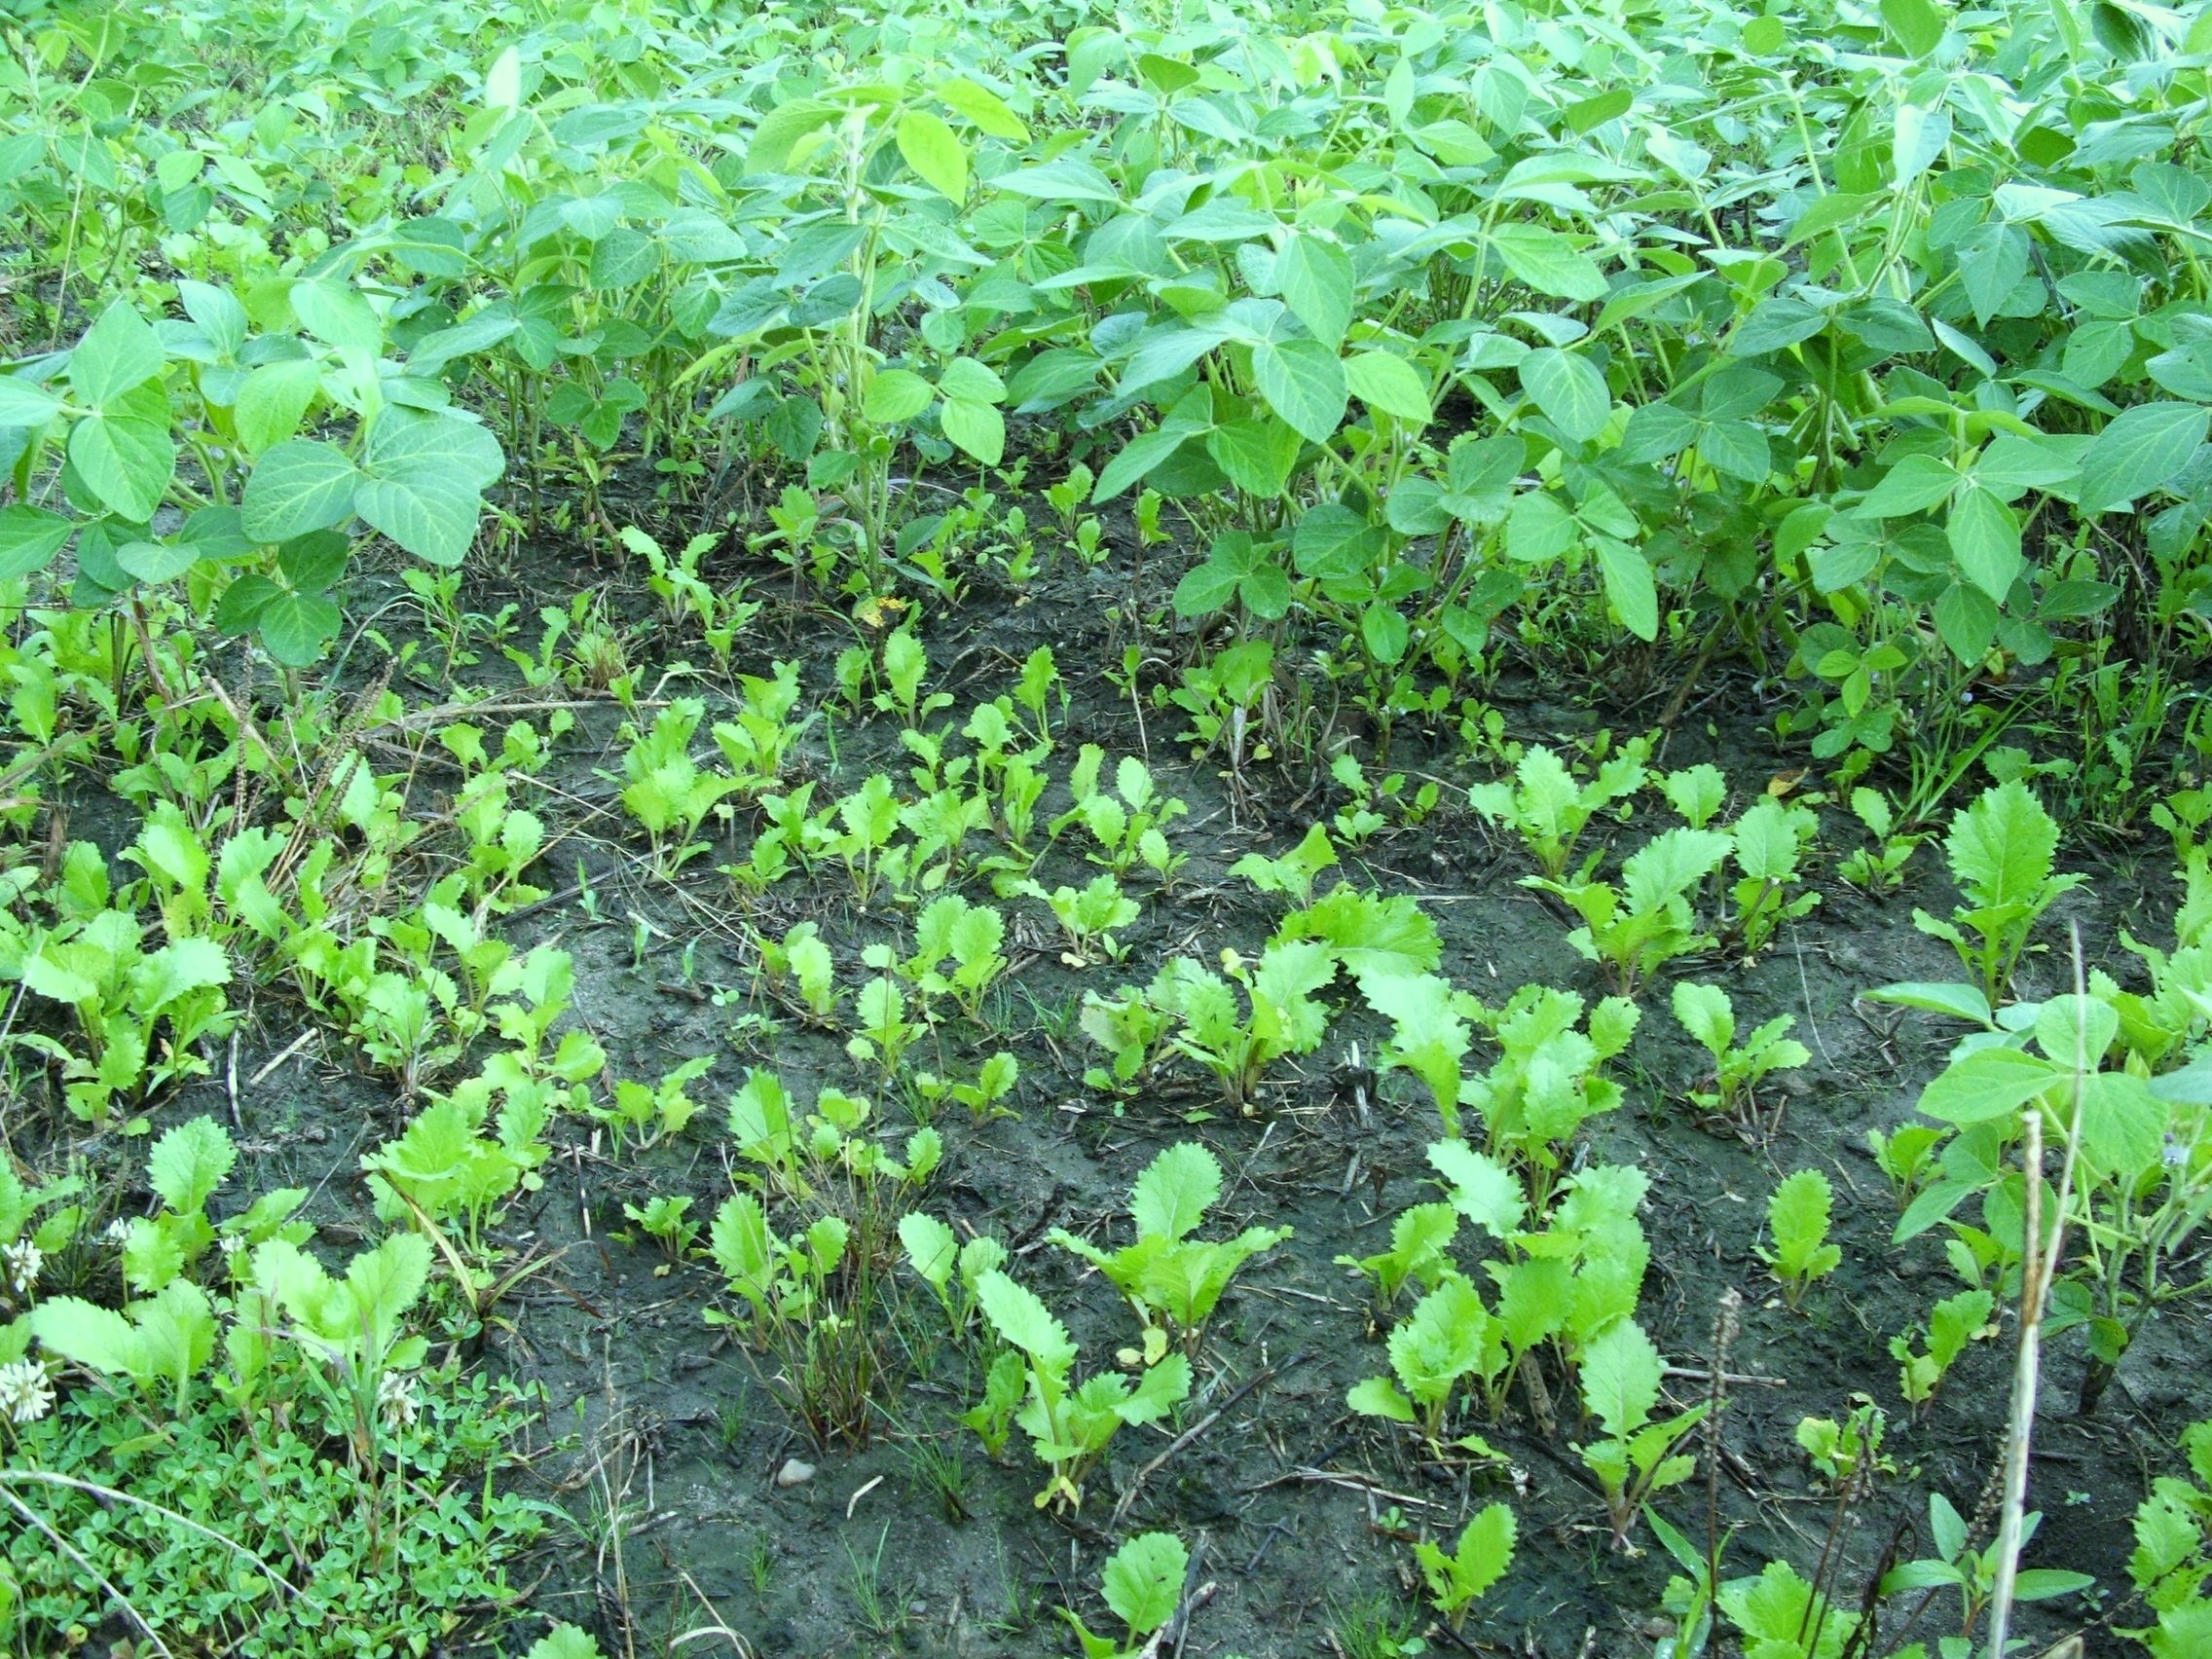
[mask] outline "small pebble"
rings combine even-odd
[[[808,1481],[817,1473],[814,1466],[794,1457],[787,1460],[778,1471],[775,1478],[776,1484],[782,1488],[793,1488]]]

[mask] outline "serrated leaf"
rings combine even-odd
[[[1198,1143],[1184,1142],[1164,1148],[1139,1176],[1131,1191],[1130,1213],[1141,1235],[1180,1241],[1200,1223],[1207,1208],[1218,1199],[1223,1180],[1220,1166],[1210,1152]]]
[[[211,1119],[201,1117],[180,1124],[164,1134],[149,1154],[147,1164],[148,1181],[171,1211],[188,1215],[199,1211],[234,1166],[238,1152],[227,1132]]]
[[[1527,1208],[1520,1181],[1502,1161],[1456,1139],[1433,1143],[1427,1149],[1426,1158],[1448,1184],[1453,1208],[1498,1239],[1519,1231]]]
[[[1622,1440],[1642,1428],[1658,1399],[1663,1371],[1662,1357],[1649,1338],[1634,1320],[1618,1320],[1584,1346],[1580,1367],[1581,1387],[1586,1408],[1600,1419],[1609,1437]]]
[[[1189,1563],[1188,1551],[1179,1538],[1164,1532],[1147,1532],[1128,1539],[1109,1560],[1103,1571],[1102,1590],[1109,1607],[1124,1622],[1134,1639],[1152,1636],[1173,1616],[1179,1604]]]
[[[1063,1374],[1078,1352],[1066,1330],[1036,1296],[998,1269],[979,1275],[976,1287],[977,1302],[1002,1339],[1025,1353],[1048,1372]]]

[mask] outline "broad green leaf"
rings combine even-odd
[[[147,1179],[171,1211],[185,1215],[198,1212],[234,1167],[238,1152],[228,1133],[214,1120],[201,1116],[170,1128],[158,1140],[147,1159]]]
[[[1352,317],[1354,278],[1350,260],[1341,247],[1309,231],[1291,235],[1275,259],[1274,277],[1280,297],[1293,315],[1332,353],[1341,346]]]
[[[342,450],[313,439],[281,442],[261,456],[247,481],[240,501],[241,525],[248,535],[261,542],[277,543],[341,522],[351,513],[353,494],[361,474]]]
[[[1890,469],[1855,510],[1858,517],[1875,519],[1907,515],[1925,509],[1948,498],[1960,482],[1958,471],[1935,457],[1915,454],[1906,456]]]
[[[1491,236],[1491,245],[1516,279],[1539,293],[1583,304],[1604,298],[1607,291],[1605,279],[1598,265],[1557,233],[1538,225],[1509,223],[1497,227]]]
[[[971,80],[955,77],[935,88],[938,96],[987,135],[1015,143],[1023,143],[1029,138],[1028,129],[1001,98]]]
[[[979,1275],[976,1287],[977,1301],[1002,1339],[1024,1352],[1049,1373],[1064,1374],[1078,1350],[1065,1329],[1037,1297],[998,1269]]]
[[[2058,827],[2026,785],[2015,779],[1989,789],[1955,816],[1944,845],[1952,874],[1977,906],[1988,907],[2032,903],[2051,876],[2059,836]]]
[[[285,589],[271,594],[255,614],[253,627],[272,656],[280,663],[292,667],[306,667],[318,660],[343,624],[343,613],[335,603],[322,595]]]
[[[1348,390],[1377,410],[1417,426],[1426,424],[1433,416],[1425,383],[1410,363],[1393,353],[1377,350],[1357,353],[1345,364]]]
[[[963,451],[987,466],[996,466],[1003,458],[1006,433],[1004,415],[990,403],[956,397],[947,400],[942,407],[940,418],[944,436]]]
[[[865,410],[868,420],[877,425],[891,425],[910,420],[924,412],[934,399],[935,394],[930,383],[911,371],[893,369],[877,373],[869,383],[865,399]]]
[[[0,376],[0,427],[41,428],[61,407],[60,398],[19,376]]]
[[[153,585],[172,580],[188,571],[199,560],[198,549],[189,543],[174,541],[134,540],[118,547],[115,553],[116,562],[125,572],[137,581]]]
[[[1717,1058],[1725,1053],[1734,1041],[1735,1021],[1731,1001],[1724,989],[1714,985],[1684,980],[1677,982],[1672,994],[1672,1010],[1677,1019],[1698,1043]]]
[[[68,438],[68,459],[102,504],[126,520],[140,524],[150,520],[163,500],[175,468],[177,449],[169,431],[167,397],[158,387],[150,386],[114,394],[98,411],[75,422]]]
[[[965,203],[968,191],[969,166],[965,147],[953,129],[937,115],[921,110],[910,110],[900,118],[896,130],[896,141],[902,157],[927,184],[955,204]]]
[[[1584,1346],[1579,1371],[1585,1407],[1599,1419],[1608,1436],[1622,1440],[1643,1426],[1658,1400],[1663,1371],[1662,1357],[1649,1338],[1636,1321],[1621,1318]]]
[[[295,282],[289,296],[293,312],[305,330],[333,346],[353,349],[375,355],[384,346],[384,324],[364,293],[348,283],[328,278],[309,278]]]
[[[1118,206],[1121,199],[1110,181],[1094,166],[1070,156],[1032,166],[988,180],[994,187],[1037,199],[1055,202],[1093,202]]]
[[[534,1643],[525,1655],[525,1659],[602,1659],[602,1652],[594,1637],[576,1625],[560,1622]]]
[[[1918,1104],[1923,1115],[1943,1123],[1970,1124],[2005,1117],[2063,1082],[2065,1076],[2048,1061],[2015,1049],[2000,1047],[1978,1050],[1954,1062],[1933,1080],[1923,1091]]]
[[[1908,57],[1921,60],[1933,54],[1941,43],[1947,27],[1943,12],[1935,0],[1881,0],[1880,11],[1884,21]]]
[[[162,373],[166,357],[156,333],[128,302],[118,299],[106,308],[70,352],[68,376],[76,402],[95,408],[104,408]],[[0,418],[0,424],[18,424]]]
[[[0,581],[10,580],[44,568],[67,540],[75,528],[71,520],[43,508],[18,503],[0,507]]]
[[[1294,340],[1279,344],[1264,341],[1253,348],[1254,374],[1259,389],[1272,408],[1305,437],[1315,443],[1325,443],[1342,424],[1349,392],[1344,366],[1332,350],[1313,340]]]
[[[1521,382],[1543,414],[1570,439],[1588,443],[1604,431],[1611,413],[1611,399],[1603,375],[1589,357],[1546,346],[1530,352],[1520,364]]]
[[[1604,575],[1607,598],[1623,625],[1639,638],[1648,642],[1657,639],[1659,616],[1656,585],[1650,562],[1640,549],[1602,535],[1590,537]]]
[[[295,436],[321,385],[321,366],[313,359],[290,359],[262,365],[250,371],[241,386],[233,411],[240,442],[249,454],[259,455]]]
[[[1520,1229],[1526,1210],[1520,1180],[1499,1161],[1456,1139],[1432,1143],[1427,1150],[1427,1159],[1449,1185],[1452,1207],[1493,1236],[1501,1239]]]
[[[1109,1560],[1103,1571],[1102,1591],[1109,1607],[1122,1619],[1135,1639],[1147,1638],[1166,1623],[1179,1606],[1190,1559],[1186,1548],[1174,1534],[1148,1531],[1130,1538]]]
[[[941,1291],[948,1285],[957,1264],[959,1247],[951,1227],[936,1217],[915,1209],[900,1218],[898,1233],[910,1264],[925,1281]]]
[[[2212,412],[2202,405],[2157,401],[2126,409],[2099,432],[2083,458],[2078,500],[2083,512],[2097,513],[2120,509],[2175,479],[2194,458],[2204,440]]]
[[[2021,530],[2012,509],[1987,489],[1972,487],[1963,493],[1953,507],[1945,530],[1962,574],[1992,601],[2003,604],[2023,567]]]
[[[1986,997],[1978,987],[1960,982],[1906,981],[1895,983],[1863,993],[1868,1001],[1888,1003],[1949,1015],[1986,1026],[1992,1023],[1992,1013]]]
[[[1142,1235],[1181,1240],[1199,1224],[1206,1209],[1219,1198],[1223,1177],[1218,1163],[1204,1146],[1185,1141],[1163,1149],[1138,1177],[1131,1192],[1130,1214]]]
[[[102,1375],[136,1375],[144,1360],[137,1331],[123,1314],[72,1296],[60,1296],[42,1299],[28,1313],[30,1332],[43,1346],[66,1359]]]

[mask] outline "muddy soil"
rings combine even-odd
[[[1013,901],[1014,969],[977,1039],[1012,1048],[1022,1067],[1013,1115],[976,1124],[955,1107],[938,1117],[947,1156],[924,1202],[962,1231],[994,1235],[1098,1365],[1134,1328],[1113,1289],[1045,1237],[1051,1226],[1108,1237],[1133,1177],[1164,1144],[1201,1139],[1230,1175],[1217,1223],[1291,1225],[1296,1235],[1242,1276],[1207,1333],[1193,1400],[1174,1423],[1124,1434],[1072,1520],[1034,1507],[1041,1477],[1018,1433],[1000,1465],[952,1421],[978,1387],[926,1295],[896,1298],[897,1344],[911,1359],[866,1448],[811,1446],[777,1402],[773,1379],[704,1316],[720,1286],[626,1226],[623,1203],[683,1193],[704,1220],[729,1191],[720,1108],[753,1064],[774,1066],[802,1101],[820,1085],[865,1086],[835,1039],[805,1030],[759,989],[750,933],[816,919],[843,970],[903,923],[831,885],[790,882],[747,903],[702,859],[674,887],[648,876],[615,808],[615,710],[584,710],[538,805],[563,835],[539,881],[587,887],[516,922],[515,943],[557,942],[577,958],[576,1017],[608,1049],[614,1077],[653,1078],[692,1055],[713,1055],[698,1124],[673,1146],[624,1155],[573,1124],[538,1190],[509,1209],[500,1241],[554,1259],[501,1303],[479,1358],[543,1394],[531,1484],[575,1517],[545,1557],[529,1613],[592,1625],[609,1653],[726,1650],[719,1626],[761,1655],[1033,1655],[1073,1650],[1058,1606],[1106,1628],[1097,1572],[1115,1541],[1144,1528],[1178,1531],[1211,1593],[1168,1651],[1196,1656],[1384,1653],[1359,1640],[1380,1604],[1421,1629],[1410,1538],[1454,1534],[1475,1506],[1508,1497],[1521,1518],[1520,1561],[1456,1639],[1433,1632],[1428,1649],[1568,1657],[1648,1652],[1671,1565],[1645,1530],[1617,1550],[1567,1419],[1545,1431],[1520,1394],[1489,1437],[1504,1462],[1449,1466],[1344,1405],[1347,1386],[1387,1367],[1361,1283],[1336,1261],[1381,1248],[1399,1210],[1437,1196],[1422,1154],[1437,1125],[1410,1078],[1366,1073],[1378,1032],[1346,1009],[1320,1052],[1276,1071],[1250,1117],[1232,1112],[1196,1073],[1120,1104],[1083,1087],[1088,1047],[1070,1017],[1084,991],[1143,982],[1168,955],[1259,947],[1280,911],[1227,870],[1247,850],[1285,849],[1343,800],[1323,773],[1189,756],[1178,712],[1148,701],[1191,645],[1130,624],[1137,577],[1127,552],[1015,594],[981,592],[925,631],[937,688],[966,709],[1009,686],[1029,648],[1050,642],[1074,697],[1051,767],[1060,776],[1081,742],[1146,756],[1163,789],[1192,806],[1169,837],[1191,862],[1124,937],[1124,961],[1073,969],[1042,905]],[[1904,1121],[1951,1037],[1938,1020],[1857,1000],[1890,980],[1950,977],[1956,963],[1908,917],[1953,903],[1936,845],[1921,850],[1905,892],[1877,904],[1832,878],[1833,860],[1861,831],[1829,809],[1814,881],[1823,901],[1756,962],[1676,965],[1731,991],[1742,1027],[1787,1013],[1813,1062],[1764,1088],[1760,1125],[1701,1124],[1685,1101],[1703,1061],[1654,989],[1621,1076],[1628,1103],[1592,1125],[1586,1156],[1646,1171],[1653,1257],[1640,1316],[1674,1367],[1672,1405],[1704,1399],[1718,1299],[1745,1296],[1714,1462],[1658,1506],[1700,1549],[1716,1525],[1732,1575],[1780,1555],[1812,1571],[1834,1509],[1791,1441],[1801,1417],[1840,1417],[1862,1394],[1890,1408],[1898,1471],[1843,1529],[1839,1596],[1852,1606],[1876,1565],[1924,1544],[1928,1491],[1974,1516],[1991,1487],[2011,1368],[2009,1339],[1976,1344],[1920,1422],[1900,1406],[1889,1342],[1955,1285],[1932,1237],[1892,1248],[1895,1204],[1863,1138]],[[2130,1512],[2186,1422],[2212,1413],[2200,1317],[2176,1309],[2130,1354],[2097,1417],[2078,1418],[2079,1339],[2050,1355],[2031,1503],[2046,1517],[2030,1557],[2124,1586]],[[1516,883],[1528,861],[1464,810],[1464,785],[1494,770],[1401,726],[1390,764],[1445,785],[1438,812],[1345,857],[1346,878],[1419,899],[1441,932],[1446,975],[1493,1003],[1529,980],[1604,994],[1556,907]],[[302,1184],[329,1239],[370,1224],[357,1155],[404,1121],[405,1103],[320,1033],[296,1046],[299,1013],[266,998],[237,1058],[241,1204],[255,1188]],[[2087,961],[2129,978],[2117,930],[2162,938],[2175,889],[2160,858],[2072,843],[2090,877],[2046,927],[2028,989],[2056,988],[2068,924],[2079,923]],[[1768,1192],[1782,1173],[1812,1164],[1834,1178],[1843,1269],[1788,1310],[1755,1253]],[[1800,762],[1776,751],[1744,682],[1691,709],[1668,739],[1667,763],[1719,762],[1737,806]],[[1672,684],[1606,705],[1508,673],[1490,693],[1517,738],[1648,728]],[[782,602],[789,581],[739,566],[769,602],[739,666],[796,656],[812,700],[833,693],[830,665],[856,631],[833,614]],[[904,758],[889,720],[813,728],[802,766],[830,794]],[[2123,1597],[2033,1609],[2028,1636],[2086,1630],[2089,1654],[2120,1653]],[[517,588],[482,579],[468,608],[555,602],[596,572],[551,560]],[[187,1089],[156,1121],[235,1109],[221,1076]],[[492,654],[471,678],[502,703],[529,699]],[[1928,1641],[1955,1627],[1955,1604],[1937,1597],[1909,1631]],[[1104,671],[1142,645],[1141,709]],[[435,751],[418,773],[418,811],[439,807]],[[1058,853],[1037,873],[1049,886],[1092,872]],[[1651,815],[1609,832],[1616,857],[1660,822]],[[1221,1414],[1159,1467],[1178,1430]],[[901,1101],[879,1096],[879,1122],[905,1129]],[[1904,1635],[1905,1597],[1872,1652]],[[643,604],[616,591],[611,603],[649,630]],[[632,660],[678,654],[647,634]],[[1164,603],[1157,554],[1146,600]]]

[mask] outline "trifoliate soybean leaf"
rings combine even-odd
[[[1418,371],[1405,359],[1391,352],[1376,350],[1356,354],[1344,365],[1349,391],[1373,408],[1416,426],[1426,424],[1433,416],[1426,386]]]
[[[1370,520],[1340,502],[1324,501],[1310,509],[1301,518],[1293,535],[1293,554],[1301,574],[1328,581],[1350,580],[1365,571],[1385,546],[1382,532]]]
[[[2023,567],[2021,530],[2012,509],[1991,492],[1978,486],[1967,489],[1953,505],[1945,532],[1961,573],[1992,601],[2003,604]]]
[[[1508,223],[1495,227],[1490,244],[1515,279],[1544,296],[1585,303],[1604,298],[1607,290],[1605,278],[1597,264],[1557,233],[1538,225]]]
[[[1280,496],[1304,443],[1297,431],[1280,420],[1262,417],[1227,423],[1207,434],[1206,452],[1234,486],[1264,500]]]
[[[320,594],[278,589],[264,597],[255,611],[252,623],[273,658],[289,667],[306,667],[317,661],[339,631],[344,617],[338,606]]]
[[[483,505],[481,493],[454,471],[430,460],[396,463],[374,475],[364,475],[354,490],[353,507],[362,519],[403,549],[436,566],[458,567],[473,544]]]
[[[1946,30],[1945,15],[1935,0],[1881,0],[1880,11],[1885,23],[1907,56],[1915,59],[1926,58],[1940,45]]]
[[[1922,1114],[1943,1124],[1970,1124],[2006,1117],[2064,1081],[2070,1073],[2058,1070],[2049,1062],[2019,1050],[2000,1047],[1977,1050],[1951,1064],[1925,1088],[1918,1105]]]
[[[289,295],[292,310],[305,330],[333,346],[353,349],[374,354],[382,350],[384,342],[384,323],[365,295],[351,284],[329,278],[310,278],[296,281]]]
[[[157,334],[128,302],[118,299],[106,308],[70,352],[68,378],[76,403],[102,409],[162,373],[166,357]],[[19,424],[0,419],[0,424]]]
[[[1024,167],[987,181],[995,187],[1036,199],[1054,202],[1093,202],[1117,205],[1121,200],[1110,181],[1094,166],[1072,157],[1063,158]]]
[[[1028,129],[1001,98],[971,80],[955,77],[935,88],[937,95],[987,135],[1016,143],[1027,141]]]
[[[958,397],[946,400],[940,412],[940,424],[945,437],[963,451],[987,466],[996,466],[1004,456],[1006,431],[1003,414],[990,403]]]
[[[294,358],[254,367],[241,384],[233,409],[240,441],[249,454],[258,456],[294,436],[321,386],[321,364],[311,358]]]
[[[261,456],[245,485],[240,503],[242,529],[259,542],[278,542],[337,524],[350,514],[360,472],[337,447],[312,439],[281,442]]]
[[[894,369],[878,372],[870,382],[863,403],[868,422],[880,425],[896,424],[914,418],[927,409],[935,397],[931,385],[920,376],[909,371]]]
[[[1532,351],[1520,363],[1521,382],[1542,413],[1573,442],[1590,442],[1604,430],[1611,413],[1611,399],[1603,374],[1587,356],[1547,347]]]
[[[2200,405],[2172,402],[2152,402],[2126,409],[2094,437],[2083,459],[2078,501],[2083,512],[2098,513],[2120,508],[2176,478],[2193,459],[2204,441],[2212,411]]]
[[[909,110],[899,119],[895,139],[901,155],[926,184],[955,204],[964,203],[967,198],[969,170],[965,146],[949,125],[936,115],[924,110]]]
[[[1131,1538],[1110,1558],[1103,1571],[1102,1590],[1108,1605],[1124,1622],[1134,1640],[1148,1637],[1167,1623],[1178,1607],[1189,1564],[1188,1550],[1176,1536],[1166,1533],[1150,1531]]]
[[[60,408],[60,398],[20,376],[0,376],[0,427],[41,428]]]
[[[69,431],[68,459],[88,488],[107,509],[135,524],[149,521],[163,500],[175,468],[177,450],[169,429],[167,398],[158,386],[149,385],[113,395],[98,412],[78,420]]]
[[[1276,290],[1291,313],[1332,354],[1343,342],[1353,313],[1354,275],[1350,259],[1340,246],[1311,232],[1293,233],[1277,255],[1273,269]]]
[[[199,550],[187,541],[139,539],[124,543],[116,549],[116,562],[125,572],[138,582],[154,585],[172,580],[186,572],[199,561]]]
[[[1933,456],[1915,454],[1905,456],[1886,473],[1856,509],[1856,517],[1874,519],[1902,516],[1921,511],[1948,498],[1960,483],[1960,474],[1946,462]]]
[[[1647,642],[1655,640],[1659,622],[1656,585],[1649,559],[1639,549],[1601,535],[1588,538],[1603,571],[1607,599],[1623,626],[1636,636]]]
[[[38,507],[18,503],[0,507],[0,581],[12,580],[44,568],[65,542],[74,529],[72,521],[62,515]]]
[[[1345,368],[1333,350],[1314,340],[1294,340],[1281,343],[1263,341],[1251,351],[1257,387],[1272,408],[1297,431],[1313,443],[1326,443],[1342,423],[1349,394]]]
[[[991,404],[1002,402],[1007,392],[1003,380],[987,365],[974,357],[957,357],[946,364],[940,377],[939,389],[945,398]]]

